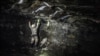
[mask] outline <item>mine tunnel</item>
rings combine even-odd
[[[100,48],[100,12],[100,5],[99,0],[0,0],[0,56],[83,56],[87,55],[90,56],[95,55],[99,55],[100,51],[99,52]]]

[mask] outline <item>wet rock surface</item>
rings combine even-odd
[[[0,3],[1,3],[0,8],[1,12],[0,13],[0,33],[1,31],[0,38],[0,56],[68,56],[73,56],[88,55],[92,55],[99,54],[99,50],[100,44],[99,39],[100,41],[100,31],[100,21],[97,16],[95,19],[93,15],[94,12],[88,13],[81,13],[84,12],[83,9],[81,12],[81,9],[75,10],[78,8],[71,7],[70,8],[68,3],[68,10],[66,3],[71,2],[69,1],[65,3],[63,0],[62,2],[58,0],[44,1],[46,0],[41,1],[37,0],[17,0],[13,1],[9,0],[10,1],[5,1],[1,0]],[[56,4],[60,5],[61,6],[56,6]],[[77,4],[73,2],[72,4]],[[85,12],[89,10],[84,10],[86,11]],[[96,14],[98,14],[97,12]]]

